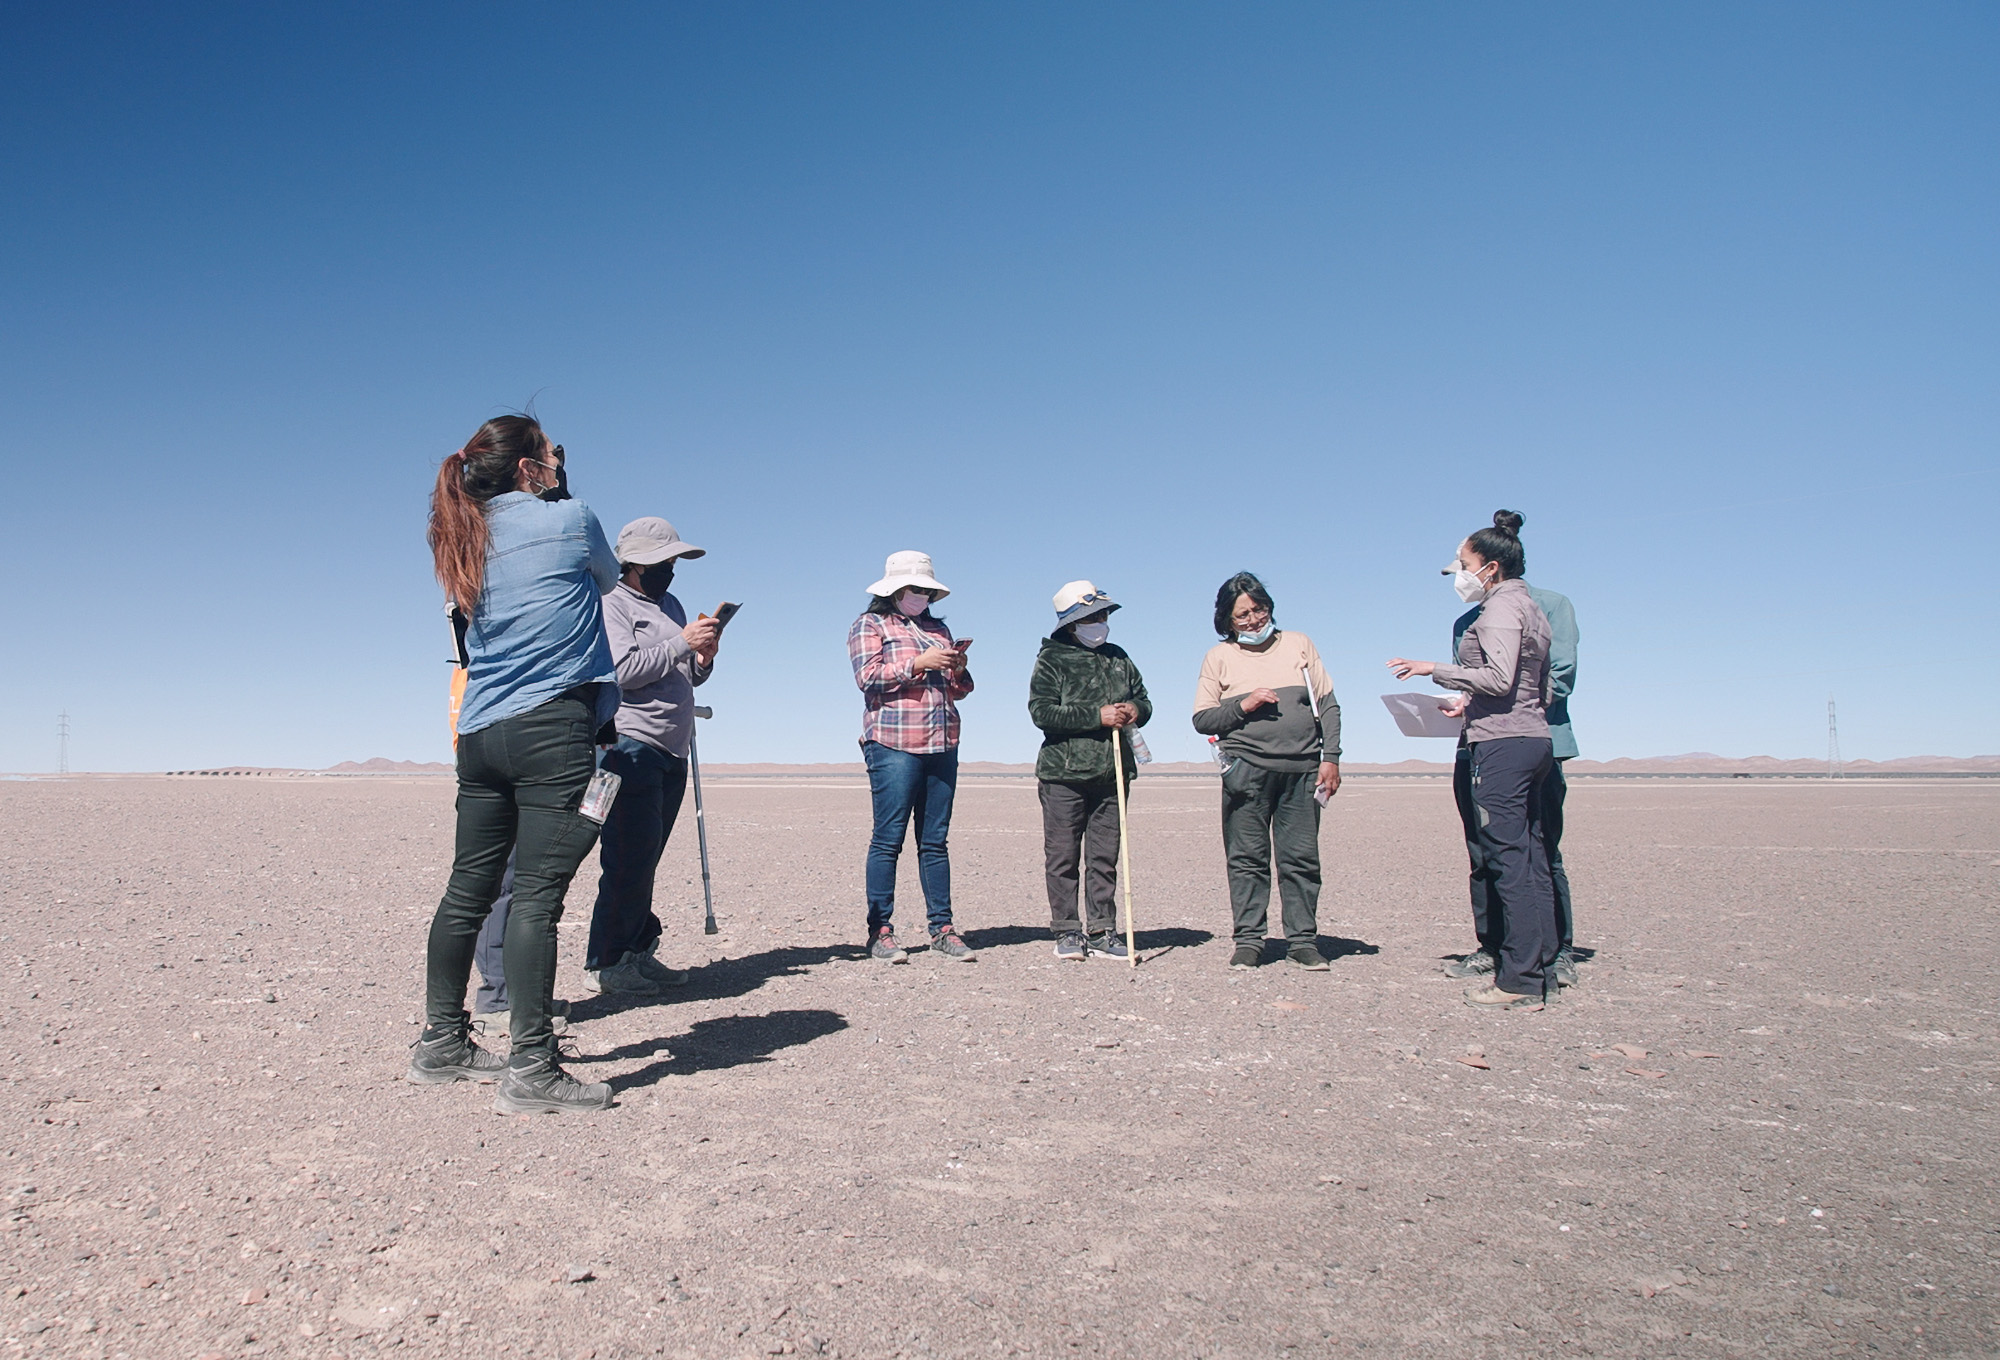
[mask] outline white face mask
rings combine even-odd
[[[1489,588],[1477,573],[1459,569],[1454,576],[1454,588],[1461,600],[1469,604],[1481,602],[1489,592]]]
[[[915,588],[904,592],[896,601],[897,607],[902,614],[909,617],[916,617],[921,615],[930,607],[931,601],[927,592]]]
[[[1086,647],[1094,649],[1100,647],[1108,640],[1109,626],[1107,622],[1094,621],[1076,624],[1073,631],[1077,641]]]

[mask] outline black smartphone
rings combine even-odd
[[[716,621],[719,631],[727,625],[741,608],[741,604],[737,602],[725,602],[720,603],[712,618]]]

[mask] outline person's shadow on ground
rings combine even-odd
[[[772,1055],[784,1049],[803,1045],[849,1027],[841,1013],[825,1009],[780,1010],[769,1014],[728,1016],[698,1021],[679,1037],[641,1040],[603,1053],[570,1060],[579,1063],[597,1063],[651,1056],[666,1048],[672,1055],[610,1079],[613,1089],[620,1092],[653,1084],[666,1076],[687,1075],[770,1061]]]
[[[820,946],[790,946],[732,958],[725,958],[691,969],[687,985],[671,989],[657,1000],[598,993],[572,1002],[571,1021],[588,1021],[624,1012],[686,1001],[728,999],[747,995],[775,978],[802,976],[808,969],[839,960],[865,960],[867,948],[857,943]]]

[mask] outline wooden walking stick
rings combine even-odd
[[[1113,750],[1119,814],[1119,842],[1120,876],[1125,906],[1125,930],[1127,941],[1129,966],[1136,968],[1138,955],[1131,897],[1129,858],[1129,842],[1126,822],[1127,800],[1126,783],[1123,771],[1123,747],[1121,729],[1113,726]]]

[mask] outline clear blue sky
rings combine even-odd
[[[0,524],[0,770],[52,769],[57,711],[73,716],[72,766],[104,770],[446,757],[444,634],[422,529],[435,465],[489,415],[533,400],[606,528],[663,513],[712,553],[680,574],[690,604],[745,600],[711,687],[710,760],[853,760],[859,713],[842,639],[888,551],[933,552],[954,627],[978,637],[966,756],[1029,759],[1024,684],[1058,584],[1084,575],[1128,603],[1113,627],[1150,679],[1161,758],[1201,753],[1186,719],[1216,583],[1240,567],[1265,575],[1285,623],[1315,637],[1347,709],[1350,759],[1442,758],[1445,746],[1398,737],[1379,703],[1389,655],[1442,656],[1457,603],[1436,567],[1499,505],[1525,512],[1531,579],[1574,597],[1585,637],[1576,715],[1585,755],[1821,753],[1831,693],[1850,757],[2000,752],[1993,704],[2000,371],[2000,8],[1991,4],[823,5],[16,6],[0,103],[0,388],[7,428]]]

